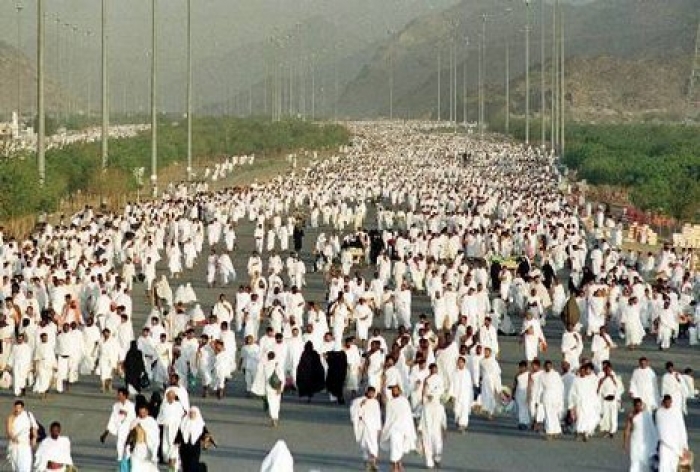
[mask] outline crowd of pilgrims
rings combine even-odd
[[[158,200],[128,205],[120,213],[99,213],[88,207],[59,225],[46,224],[25,240],[0,235],[0,291],[4,300],[0,322],[0,367],[6,370],[2,380],[17,395],[67,392],[80,378],[97,379],[104,393],[124,382],[107,430],[119,438],[117,452],[120,460],[133,415],[149,414],[123,405],[144,389],[163,390],[173,412],[146,429],[146,458],[176,463],[176,433],[182,419],[192,418],[188,394],[226,396],[227,384],[240,374],[248,394],[263,397],[273,427],[278,424],[283,392],[293,390],[309,400],[324,389],[340,405],[351,399],[351,421],[368,469],[376,470],[381,448],[394,470],[402,470],[402,455],[418,448],[430,469],[440,465],[448,405],[458,431],[466,432],[472,411],[488,417],[512,413],[521,429],[534,428],[552,440],[567,431],[586,441],[597,431],[614,436],[624,398],[637,399],[625,427],[632,470],[650,470],[653,455],[666,468],[687,457],[686,400],[695,396],[692,370],[679,371],[669,362],[660,384],[648,359],[643,358],[626,386],[610,359],[619,344],[631,349],[654,342],[662,351],[698,341],[700,282],[692,252],[665,246],[656,253],[640,254],[622,248],[622,228],[611,215],[574,194],[558,171],[556,157],[542,151],[494,141],[476,142],[465,136],[426,133],[417,125],[384,125],[352,124],[353,142],[333,156],[264,183],[210,192],[203,184],[171,186]],[[501,377],[499,338],[518,335],[523,352],[514,383]],[[222,290],[213,305],[200,300],[191,284],[192,278]],[[323,278],[326,300],[307,300],[307,277]],[[238,247],[239,230],[250,227],[254,250]],[[227,160],[206,177],[224,179],[234,164]],[[560,340],[547,339],[544,328],[548,323],[564,327]],[[144,289],[151,306],[133,306],[132,291]],[[232,254],[249,254],[246,267],[234,267]],[[191,273],[199,258],[206,259],[206,274]],[[304,246],[305,231],[318,236]],[[562,356],[548,353],[556,341]],[[178,460],[183,471],[195,470]]]

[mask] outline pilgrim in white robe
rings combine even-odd
[[[576,433],[582,435],[586,438],[590,437],[597,427],[600,417],[600,404],[597,394],[597,378],[593,373],[588,375],[576,377],[573,382],[571,388],[568,401],[570,410],[574,413],[576,425]]]
[[[54,439],[48,435],[40,444],[35,453],[35,472],[64,471],[66,466],[73,465],[71,453],[71,444],[69,438],[65,436],[60,436]],[[65,466],[58,469],[48,467],[48,462]]]
[[[631,433],[629,441],[630,467],[629,472],[651,472],[652,456],[656,454],[658,442],[658,433],[653,419],[652,414],[649,410],[644,410],[632,417]]]
[[[425,458],[427,468],[433,468],[442,461],[443,441],[444,434],[447,428],[447,419],[445,409],[441,403],[439,397],[432,397],[431,399],[424,402],[418,426],[423,453]]]
[[[410,405],[407,398],[400,395],[397,397],[393,397],[388,400],[386,408],[386,416],[384,426],[380,438],[380,444],[382,449],[389,452],[389,458],[392,463],[400,462],[404,454],[411,452],[416,448],[416,432]]]
[[[645,409],[652,411],[656,409],[658,405],[659,395],[657,380],[657,376],[651,367],[647,367],[643,368],[639,367],[634,370],[630,382],[629,389],[629,393],[632,398],[640,398],[644,405]]]
[[[32,466],[32,449],[30,440],[32,429],[36,429],[38,426],[34,417],[26,410],[16,416],[12,415],[8,429],[8,434],[10,438],[8,446],[8,454],[7,456],[12,467],[13,472],[31,472]]]
[[[541,395],[541,399],[540,403],[543,407],[544,411],[544,419],[545,433],[548,435],[557,435],[561,434],[561,420],[564,409],[564,385],[560,374],[553,370],[542,372],[540,377]]]
[[[172,401],[168,399],[162,404],[157,419],[157,424],[163,428],[161,449],[164,460],[173,466],[177,466],[179,458],[178,449],[175,442],[179,428],[186,413],[185,409],[180,401],[175,400],[174,392]]]
[[[688,439],[687,432],[682,413],[680,408],[671,405],[669,408],[662,406],[656,411],[656,423],[659,441],[659,463],[658,472],[677,472],[678,468],[678,464],[683,454],[688,448]]]
[[[481,400],[482,410],[489,416],[493,416],[500,402],[500,397],[502,388],[501,377],[501,369],[494,356],[484,357],[481,362]]]
[[[362,452],[364,461],[368,461],[377,458],[379,453],[379,435],[382,429],[382,422],[379,401],[375,398],[360,397],[354,400],[351,405],[350,412],[352,422],[354,430],[355,438]]]
[[[474,389],[471,375],[468,368],[466,366],[455,369],[450,386],[450,397],[453,398],[453,406],[455,422],[460,430],[466,430],[469,424],[469,418],[471,411],[474,394]]]
[[[286,444],[283,440],[278,440],[277,442],[265,458],[261,466],[260,472],[294,472],[294,462],[293,457]]]
[[[278,377],[284,384],[285,378],[283,367],[273,358],[258,366],[255,379],[251,389],[252,393],[258,396],[265,397],[270,418],[275,424],[279,419],[279,415],[282,396],[282,389],[275,389],[270,384],[270,379],[275,371]]]

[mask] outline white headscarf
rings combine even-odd
[[[261,466],[260,472],[294,472],[294,460],[284,440],[278,440],[272,449],[265,458]]]
[[[195,444],[195,442],[199,440],[203,432],[205,424],[198,407],[191,407],[187,416],[184,417],[180,429],[185,443],[190,444]],[[191,418],[193,412],[195,417]]]

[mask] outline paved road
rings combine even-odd
[[[192,403],[200,406],[209,427],[218,441],[220,448],[203,454],[210,471],[258,471],[264,455],[280,437],[287,442],[295,458],[297,471],[341,471],[362,470],[362,461],[354,441],[347,408],[328,403],[325,396],[319,396],[309,405],[290,394],[283,399],[280,427],[275,429],[270,428],[260,399],[244,398],[242,379],[239,374],[230,385],[225,400],[192,398]],[[474,416],[466,436],[450,430],[446,439],[443,471],[626,471],[627,464],[620,435],[613,439],[597,438],[587,443],[576,442],[570,437],[548,443],[535,433],[517,431],[514,418],[504,417],[491,421]],[[46,427],[53,420],[60,420],[73,443],[74,459],[82,471],[116,470],[114,442],[102,446],[97,438],[104,427],[113,398],[99,392],[97,379],[84,377],[67,395],[52,394],[45,402],[32,397],[27,398],[27,406]],[[639,356],[647,355],[660,375],[664,360],[673,360],[678,367],[697,365],[698,351],[683,344],[661,354],[650,341],[643,348],[633,353],[621,349],[613,354],[615,368],[627,382]],[[202,258],[184,281],[191,281],[206,311],[221,290],[205,288],[206,263]],[[510,384],[522,352],[515,338],[502,338],[502,363],[504,384]],[[252,247],[252,226],[242,221],[239,230],[239,251],[233,256],[239,274],[244,274],[248,255]],[[687,418],[692,449],[700,453],[700,408],[693,402]],[[546,329],[551,348],[548,354],[552,360],[560,360],[559,344],[561,329],[559,322],[550,322]],[[320,274],[308,274],[309,287],[304,291],[306,300],[322,300],[325,289]],[[135,327],[141,326],[148,311],[142,291],[138,287],[134,293]],[[422,458],[414,454],[406,459],[407,470],[423,469]],[[304,255],[310,265],[309,248],[318,233],[308,229]],[[0,396],[3,411],[8,411],[12,400],[11,393],[3,390]],[[427,298],[420,297],[414,301],[416,312],[427,308]],[[231,287],[225,291],[232,300],[236,289]]]

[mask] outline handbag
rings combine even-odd
[[[277,374],[277,370],[275,367],[275,369],[270,377],[269,376],[268,382],[271,388],[278,390],[280,389],[282,385],[282,381]]]

